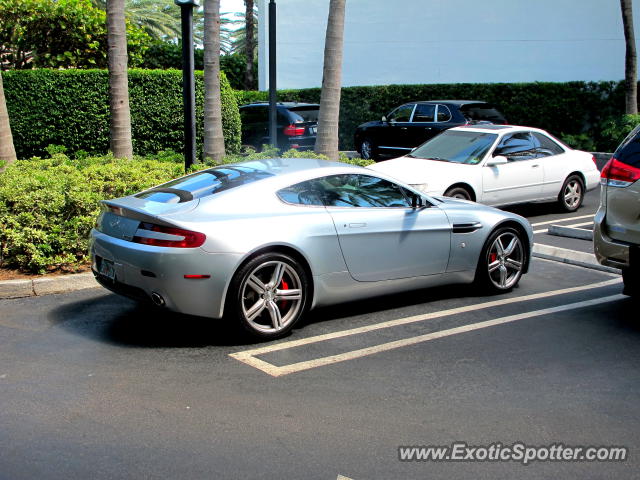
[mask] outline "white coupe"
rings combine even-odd
[[[577,210],[582,203],[586,191],[594,189],[599,185],[600,175],[595,163],[595,158],[589,153],[569,148],[546,132],[535,128],[502,125],[476,125],[458,127],[447,130],[421,145],[405,156],[371,165],[367,168],[390,175],[430,195],[442,195],[470,200],[489,205],[498,206],[528,202],[556,201],[564,211],[571,212]]]

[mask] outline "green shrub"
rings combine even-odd
[[[620,117],[608,119],[603,126],[602,137],[609,140],[608,148],[603,151],[613,152],[617,147],[627,136],[634,128],[640,124],[640,114],[625,114]]]
[[[576,135],[564,134],[560,134],[560,139],[572,148],[585,151],[592,152],[597,150],[595,142],[591,134],[585,133],[581,133]]]
[[[65,145],[71,154],[81,150],[92,155],[107,153],[109,146],[109,119],[108,74],[106,70],[42,70],[13,71],[3,72],[4,87],[16,152],[19,158],[44,155],[47,144]],[[182,151],[183,144],[182,72],[177,70],[133,70],[129,70],[129,87],[134,153],[141,155],[154,154],[161,150]],[[231,153],[240,151],[240,120],[235,97],[225,76],[221,73],[222,117],[226,149]],[[204,84],[202,72],[196,72],[196,115],[198,152],[201,152],[202,138]]]
[[[15,162],[0,175],[0,223],[3,227],[0,231],[0,266],[16,268],[26,272],[41,273],[57,269],[71,269],[87,261],[87,238],[98,214],[100,200],[128,195],[178,176],[183,172],[182,164],[173,162],[138,159],[131,161],[108,157],[86,158],[81,162],[75,161],[60,153],[55,153],[51,159],[34,158]]]

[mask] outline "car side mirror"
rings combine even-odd
[[[388,121],[386,116],[383,115],[381,118],[382,123],[383,122],[387,122]]]
[[[493,157],[486,162],[486,166],[490,167],[507,164],[509,162],[508,161],[507,157],[500,155],[498,155]]]
[[[425,206],[424,200],[421,196],[417,194],[413,194],[411,198],[412,205],[411,205],[413,209],[416,209],[421,208]]]

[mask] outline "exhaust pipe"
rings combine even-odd
[[[165,306],[165,301],[163,297],[159,294],[155,292],[151,292],[151,299],[152,301],[156,306],[163,307]]]

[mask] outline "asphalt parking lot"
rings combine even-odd
[[[0,478],[138,478],[303,479],[524,478],[637,478],[640,437],[640,330],[636,303],[620,295],[621,281],[617,274],[536,258],[520,286],[508,294],[486,297],[464,286],[437,288],[317,310],[285,340],[253,345],[219,323],[168,314],[150,315],[144,308],[99,288],[63,294],[0,301]],[[398,446],[450,445],[453,441],[477,445],[524,443],[529,445],[626,446],[630,454],[626,462],[535,462],[526,466],[516,462],[400,462]],[[547,235],[548,225],[588,223],[597,205],[597,192],[590,192],[583,208],[573,214],[558,214],[549,205],[519,207],[534,225],[536,242],[588,251],[578,240]]]

